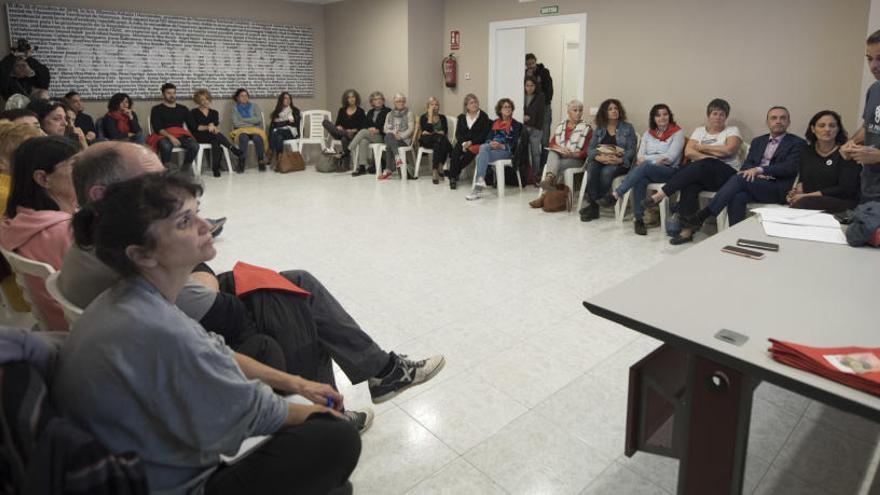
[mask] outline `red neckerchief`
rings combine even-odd
[[[107,116],[111,118],[116,122],[117,128],[121,133],[127,136],[130,131],[130,120],[127,114],[120,111],[115,111],[111,112],[107,112]]]
[[[666,141],[670,137],[681,129],[677,124],[670,124],[667,128],[665,132],[659,134],[659,129],[655,129],[650,131],[651,135],[657,139],[661,141]]]
[[[512,119],[508,120],[504,120],[501,118],[497,118],[493,124],[492,130],[499,131],[509,131],[512,127]]]

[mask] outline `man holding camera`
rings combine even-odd
[[[31,56],[35,48],[26,40],[20,39],[11,48],[9,54],[0,61],[0,96],[7,101],[13,94],[22,94],[28,97],[35,88],[49,89],[50,75],[47,67]]]

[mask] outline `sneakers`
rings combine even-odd
[[[395,360],[394,367],[390,373],[383,378],[370,378],[368,382],[373,403],[378,404],[390,400],[408,388],[423,383],[432,378],[441,371],[445,364],[445,358],[439,355],[418,361],[413,361],[406,359],[406,355],[398,355],[392,352],[391,357]]]
[[[482,190],[483,190],[483,186],[477,185],[475,185],[470,193],[466,196],[466,200],[471,201],[477,200],[480,199]]]
[[[386,169],[378,178],[380,181],[389,179],[393,174],[394,173],[390,170]]]
[[[353,410],[346,410],[342,412],[343,418],[354,426],[358,433],[362,434],[368,430],[372,423],[374,416],[372,409],[366,408],[361,411]]]

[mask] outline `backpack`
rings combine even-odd
[[[876,247],[880,247],[880,202],[872,201],[859,205],[854,211],[852,221],[846,231],[846,238],[849,245],[855,247],[869,245]]]

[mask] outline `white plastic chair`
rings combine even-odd
[[[423,155],[433,155],[433,150],[422,146],[420,146],[415,159],[415,176],[419,176],[421,160]],[[455,135],[456,121],[452,116],[445,116],[447,123],[447,137],[452,144]],[[450,158],[448,156],[443,169],[448,169]]]
[[[386,151],[386,145],[383,143],[373,143],[369,145],[373,152],[376,171],[376,176],[379,177],[382,173],[382,163],[381,159],[382,153]],[[401,175],[402,181],[407,181],[408,179],[406,171],[408,162],[407,157],[407,153],[413,153],[413,146],[398,146],[398,156],[403,162]],[[418,170],[417,166],[418,162],[416,162],[416,177],[418,177]]]
[[[298,146],[300,151],[305,144],[318,144],[323,146],[325,139],[325,131],[323,124],[323,120],[331,120],[331,112],[327,110],[307,110],[302,112],[299,134],[300,136]],[[341,140],[332,140],[333,146],[341,145]],[[308,121],[307,133],[306,131],[306,120]]]
[[[615,205],[615,217],[618,222],[623,222],[625,218],[626,208],[629,203],[631,196],[631,190],[629,190],[618,201]],[[661,226],[665,229],[666,219],[668,214],[669,202],[669,198],[664,198],[659,205]],[[665,183],[648,183],[647,189],[649,195],[651,191],[657,191],[661,190]]]
[[[194,174],[198,177],[201,173],[205,152],[211,153],[212,145],[205,143],[200,143],[199,148],[194,163]],[[233,170],[230,156],[229,149],[222,145],[221,147],[226,163],[227,169],[231,178]]]
[[[495,170],[497,193],[499,198],[503,198],[505,195],[505,177],[504,168],[509,167],[513,168],[512,159],[501,159],[489,163],[489,166],[494,166]],[[520,191],[523,189],[522,180],[518,171],[517,170],[516,174],[519,184]],[[476,185],[477,175],[475,172],[472,186]]]
[[[62,309],[65,319],[71,328],[74,323],[83,313],[83,309],[75,305],[66,298],[58,285],[58,279],[61,273],[56,271],[48,276],[45,282],[48,293],[58,302]]]
[[[176,146],[172,148],[172,154],[177,153],[184,153],[186,152],[185,148]],[[151,123],[150,119],[147,119],[148,135],[152,134]],[[186,128],[185,124],[183,128]]]
[[[26,276],[33,276],[43,280],[56,271],[51,265],[45,263],[32,260],[20,255],[4,249],[0,248],[0,252],[10,265],[15,275],[16,284],[21,288],[25,300],[31,307],[32,313],[38,324],[40,329],[45,330],[50,330],[45,314],[42,311],[34,302]]]

